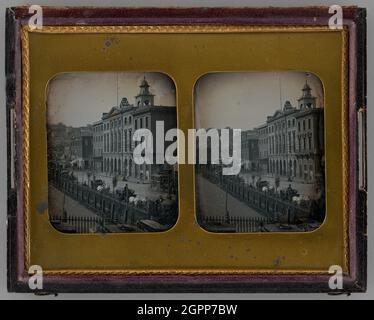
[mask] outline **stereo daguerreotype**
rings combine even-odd
[[[50,82],[47,101],[48,125],[49,215],[52,224],[62,232],[86,233],[105,232],[148,232],[165,231],[175,224],[177,217],[177,167],[164,162],[136,163],[133,156],[139,143],[133,139],[137,130],[149,130],[156,142],[157,124],[162,124],[162,130],[176,129],[175,85],[167,76],[156,73],[141,74],[137,73],[78,73],[58,75]],[[159,153],[164,153],[168,145],[164,144]],[[122,92],[129,97],[121,96]],[[156,152],[151,156],[156,158]]]
[[[325,213],[324,131],[323,94],[322,84],[316,77],[304,72],[283,73],[223,73],[206,75],[198,81],[195,92],[196,128],[220,128],[206,131],[212,142],[205,147],[208,157],[207,164],[199,165],[196,171],[197,201],[197,220],[208,230],[218,232],[254,232],[311,231],[320,226],[324,219]],[[227,130],[230,136],[234,129],[240,128],[240,154],[233,174],[224,176],[222,161],[214,161],[214,144],[219,140],[222,130]],[[229,139],[229,154],[235,154],[235,144]],[[199,155],[204,151],[199,149]]]
[[[67,292],[315,292],[348,293],[366,291],[366,10],[355,7],[256,8],[61,8],[32,6],[11,8],[7,12],[7,31],[8,189],[8,290],[15,292],[52,293]]]

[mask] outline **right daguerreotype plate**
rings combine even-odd
[[[33,6],[14,8],[7,13],[7,74],[9,159],[8,282],[10,291],[61,292],[175,292],[199,291],[222,292],[344,292],[365,291],[366,285],[366,10],[353,7],[202,9],[53,8]]]

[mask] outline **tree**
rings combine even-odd
[[[280,180],[279,176],[276,176],[275,179],[275,186],[277,192],[280,185]]]
[[[112,180],[113,190],[113,192],[116,187],[117,185],[117,178],[115,175]]]

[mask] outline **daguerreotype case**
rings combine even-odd
[[[73,292],[332,292],[336,293],[366,291],[366,11],[355,7],[265,8],[197,8],[193,9],[85,8],[59,8],[32,6],[7,9],[7,18],[8,192],[8,286],[10,291],[44,293]]]

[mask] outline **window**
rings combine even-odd
[[[293,131],[293,152],[296,152],[296,142],[295,131]]]
[[[128,138],[127,133],[129,133],[125,130],[122,135],[122,148],[124,152],[126,152],[128,148],[128,140],[127,142]]]
[[[129,129],[129,141],[128,139],[129,147],[130,152],[132,148],[132,131],[133,130]]]
[[[122,152],[121,148],[121,144],[122,136],[120,132],[118,134],[118,144],[117,148],[118,146],[118,151],[121,152]]]
[[[310,135],[308,138],[308,144],[309,150],[312,150],[312,139]]]
[[[311,129],[311,120],[309,117],[308,122],[308,129]]]

